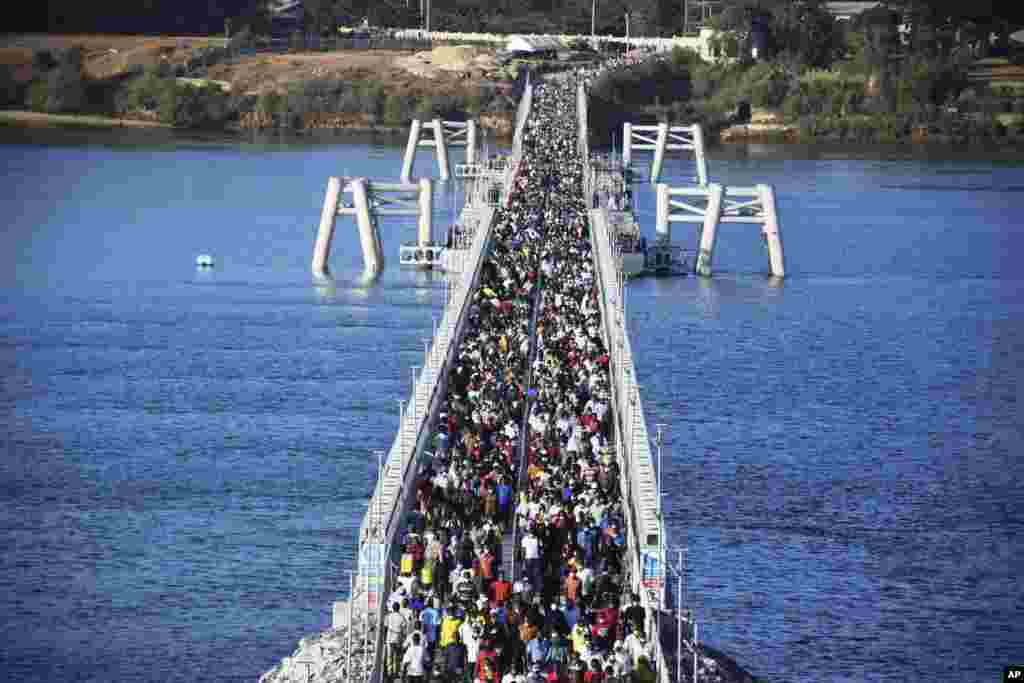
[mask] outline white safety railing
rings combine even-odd
[[[632,565],[632,582],[652,622],[664,605],[665,555],[666,539],[658,486],[639,388],[636,378],[625,313],[625,279],[616,264],[606,212],[600,209],[590,211],[591,235],[595,265],[601,294],[600,299],[605,341],[609,350],[612,396],[615,412],[616,443],[620,465],[625,473],[623,484],[623,496],[630,503],[626,507]],[[657,637],[654,641],[660,680],[667,680],[667,665]],[[652,623],[649,633],[658,633],[657,627]]]

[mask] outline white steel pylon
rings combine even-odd
[[[695,271],[698,275],[710,276],[718,223],[745,223],[760,224],[769,251],[769,269],[772,276],[783,277],[785,273],[782,243],[776,207],[774,190],[771,185],[762,184],[752,187],[725,187],[716,183],[701,187],[671,187],[661,182],[657,187],[657,214],[656,231],[660,239],[671,241],[671,223],[690,222],[701,223],[700,246],[695,264]]]
[[[700,187],[708,184],[708,178],[704,146],[704,138],[700,124],[685,126],[669,126],[666,122],[655,125],[634,125],[628,122],[623,125],[623,166],[630,167],[633,151],[653,151],[654,155],[650,172],[650,182],[655,183],[659,180],[666,151],[693,151],[696,168],[695,180]]]
[[[411,182],[411,175],[417,151],[419,147],[434,148],[441,180],[448,180],[450,176],[448,153],[449,147],[466,147],[466,164],[472,164],[476,162],[477,134],[476,122],[471,120],[466,122],[446,121],[436,118],[431,121],[423,122],[418,119],[412,121],[402,166],[400,180],[405,183]],[[424,131],[432,131],[432,137],[424,139],[422,135]]]
[[[314,275],[321,278],[329,276],[328,264],[337,215],[354,215],[358,226],[366,271],[376,274],[383,266],[383,254],[377,222],[380,216],[401,215],[418,216],[418,244],[425,245],[430,242],[432,230],[432,180],[422,178],[416,183],[387,183],[371,182],[364,178],[353,178],[343,186],[340,178],[330,177],[328,184],[312,261],[312,270]],[[351,195],[351,202],[341,202],[342,192]]]

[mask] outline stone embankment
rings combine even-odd
[[[364,664],[368,655],[372,655],[375,644],[375,627],[371,627],[368,645],[364,645],[365,631],[361,614],[356,613],[353,618],[351,659],[348,654],[349,640],[348,628],[344,625],[301,639],[296,650],[272,669],[264,673],[258,683],[346,683],[365,680]],[[335,609],[341,609],[343,614],[347,608],[339,604]]]
[[[736,124],[722,130],[719,135],[721,142],[776,141],[784,140],[788,142],[795,142],[799,137],[799,126],[784,123],[779,115],[772,112],[756,110],[751,113],[751,121],[745,124]]]

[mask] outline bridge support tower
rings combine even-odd
[[[378,274],[383,265],[383,254],[378,225],[379,216],[412,215],[418,217],[418,245],[425,246],[430,244],[432,236],[432,180],[424,178],[415,183],[390,183],[372,182],[364,178],[351,179],[343,186],[340,178],[330,177],[328,184],[312,261],[312,270],[315,277],[324,278],[329,276],[328,263],[335,230],[337,215],[354,216],[357,223],[365,270],[372,275]],[[342,194],[351,195],[351,202],[342,202]]]
[[[693,152],[696,173],[695,178],[698,185],[703,186],[707,185],[708,179],[702,128],[699,124],[684,126],[670,126],[665,122],[655,125],[634,125],[628,122],[623,125],[623,166],[630,167],[633,151],[654,151],[654,156],[650,170],[650,182],[657,183],[660,178],[666,151],[684,151]]]
[[[656,230],[659,240],[671,241],[671,223],[702,223],[699,249],[695,263],[695,274],[707,277],[711,275],[718,225],[722,223],[744,223],[761,225],[762,235],[767,245],[770,275],[783,278],[785,274],[783,251],[773,186],[765,184],[749,187],[727,187],[714,183],[701,187],[672,187],[660,182],[657,187],[657,215]]]
[[[412,120],[401,172],[400,179],[404,183],[411,182],[411,176],[418,148],[434,148],[441,180],[448,180],[450,176],[450,167],[448,153],[449,147],[466,147],[466,164],[475,164],[477,156],[477,131],[476,122],[471,120],[466,122],[446,121],[437,118],[425,123],[417,119]],[[432,132],[432,138],[422,138],[424,130]]]

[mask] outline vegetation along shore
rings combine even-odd
[[[396,29],[373,28],[373,24],[416,27],[423,18],[385,12],[392,3],[366,8],[310,0],[290,37],[273,39],[275,21],[247,5],[228,21],[237,28],[228,38],[85,34],[25,34],[0,37],[0,108],[11,110],[0,121],[4,125],[132,125],[128,121],[154,122],[178,128],[403,131],[411,118],[476,118],[499,137],[511,136],[518,89],[526,73],[604,64],[608,67],[592,85],[591,126],[600,140],[617,140],[623,122],[703,123],[711,138],[724,141],[989,144],[1009,149],[1024,147],[1024,45],[1009,39],[1020,19],[1002,15],[992,3],[888,2],[844,18],[819,0],[725,0],[719,13],[703,21],[709,49],[651,52],[629,45],[603,44],[599,53],[586,40],[562,38],[556,48],[512,55],[499,44],[464,44],[455,40],[404,41]],[[545,12],[503,6],[467,20],[464,12],[438,1],[434,29],[585,33],[590,28],[561,5]],[[634,29],[651,36],[695,35],[675,12],[645,10],[645,3],[628,8]],[[622,33],[624,16],[605,9],[597,21],[597,33]],[[87,116],[97,118],[40,118],[38,114]],[[349,38],[361,14],[360,41]]]

